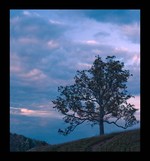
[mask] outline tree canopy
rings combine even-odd
[[[132,126],[138,122],[134,115],[137,110],[134,105],[127,102],[127,100],[134,96],[128,93],[127,88],[127,83],[128,79],[131,75],[129,70],[124,70],[124,63],[119,61],[120,60],[115,60],[115,56],[107,56],[104,62],[100,56],[96,56],[96,58],[93,63],[93,64],[89,70],[78,71],[74,78],[75,82],[73,85],[67,86],[62,86],[58,87],[58,91],[60,92],[60,96],[57,97],[57,99],[52,101],[55,106],[53,108],[57,109],[59,113],[60,111],[64,116],[64,121],[70,125],[64,130],[59,129],[59,132],[66,135],[73,131],[79,125],[85,122],[89,122],[93,126],[97,124],[99,125],[100,135],[104,135],[104,123],[113,124],[121,128],[125,129]]]

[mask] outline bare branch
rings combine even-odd
[[[115,126],[125,129],[129,128],[127,127],[129,126],[125,126],[125,127],[117,124],[115,120],[115,123],[114,121],[110,122],[106,120],[103,121],[109,124],[112,124],[117,125]]]

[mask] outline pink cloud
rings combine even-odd
[[[135,54],[130,58],[132,59],[129,59],[126,63],[126,65],[136,67],[137,69],[137,67],[140,63],[140,55],[139,54]]]
[[[134,55],[132,59],[133,63],[139,64],[140,62],[140,55]]]
[[[22,107],[20,108],[10,107],[10,114],[15,115],[20,115],[32,117],[42,117],[57,118],[62,118],[62,117],[58,112],[47,110],[49,111],[43,110],[32,110]]]
[[[19,75],[23,78],[27,78],[29,80],[33,81],[37,80],[41,80],[47,78],[47,76],[40,70],[35,68],[26,73],[21,74]]]
[[[135,98],[130,98],[128,102],[130,102],[130,103],[135,105],[135,109],[136,108],[140,110],[140,96],[138,95],[139,96],[135,96]]]
[[[141,109],[140,104],[140,96],[138,95],[139,96],[135,96],[135,98],[130,98],[128,102],[135,105],[135,108],[139,110],[135,113],[136,118],[139,120],[140,120],[140,107]]]

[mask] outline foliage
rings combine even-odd
[[[40,141],[28,138],[22,135],[14,134],[10,133],[10,151],[16,151],[14,152],[21,151],[26,151],[34,147],[38,147],[48,145],[46,142],[42,141]]]
[[[125,129],[137,123],[138,123],[134,115],[137,110],[133,105],[127,102],[128,98],[134,97],[130,94],[128,94],[127,87],[126,83],[131,75],[129,71],[124,69],[124,63],[117,60],[115,60],[115,56],[107,56],[105,62],[98,56],[97,56],[91,68],[88,70],[77,71],[75,78],[74,76],[75,82],[73,85],[63,87],[63,86],[58,87],[58,91],[60,92],[60,96],[58,96],[56,100],[52,101],[55,106],[53,107],[64,115],[64,121],[70,125],[64,130],[59,129],[59,132],[66,135],[73,131],[76,127],[84,122],[89,122],[93,126],[98,123],[100,130],[100,134],[103,135],[104,133],[104,122],[110,124],[114,124],[117,126]]]

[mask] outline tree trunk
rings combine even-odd
[[[104,135],[104,124],[103,119],[100,119],[99,125],[100,135]]]
[[[99,125],[100,135],[104,135],[104,123],[103,119],[104,115],[104,110],[103,106],[100,106],[100,112]],[[101,99],[100,102],[101,104]]]

